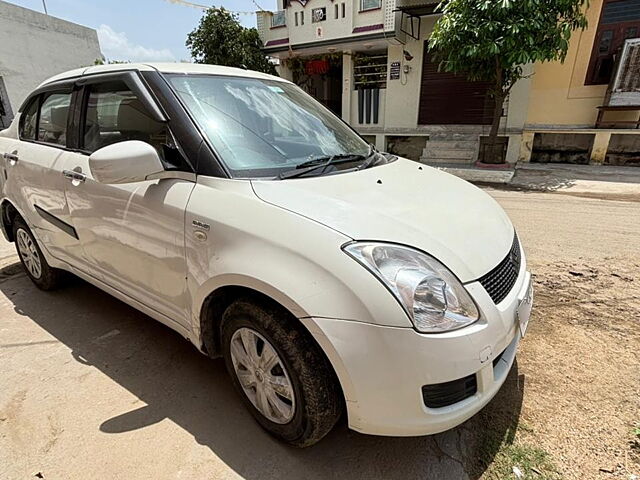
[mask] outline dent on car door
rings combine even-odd
[[[164,156],[170,155],[172,138],[166,124],[153,120],[135,94],[122,82],[88,85],[79,139],[84,153],[70,153],[72,160],[69,164],[72,170],[80,174],[77,178],[68,180],[66,186],[67,199],[73,222],[83,248],[86,262],[104,282],[173,320],[186,324],[189,318],[186,285],[186,269],[184,239],[184,218],[187,202],[194,186],[192,181],[173,179],[152,180],[126,184],[109,185],[100,183],[93,178],[89,166],[89,154],[111,144],[131,140],[139,140],[151,144]]]
[[[63,172],[67,142],[68,124],[72,93],[68,91],[52,91],[35,96],[27,105],[21,115],[19,130],[19,139],[5,161],[6,177],[5,193],[13,201],[24,216],[45,249],[53,256],[61,260],[69,262],[81,247],[70,226],[71,222],[64,192]]]

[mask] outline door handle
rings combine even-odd
[[[4,159],[10,161],[13,166],[14,164],[18,162],[19,158],[17,154],[19,152],[15,151],[11,153],[4,153],[3,156]]]
[[[86,175],[79,172],[68,170],[63,170],[62,175],[66,178],[73,181],[84,182],[86,179]]]

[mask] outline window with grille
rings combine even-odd
[[[362,11],[376,9],[381,8],[382,0],[360,0],[360,10]]]
[[[356,54],[353,59],[354,63],[354,85],[355,89],[379,88],[386,88],[387,84],[387,71],[388,57],[386,52],[366,54],[360,53]]]
[[[595,39],[586,80],[586,85],[608,84],[612,78],[617,58],[625,41],[631,38],[637,38],[640,34],[640,0],[604,0],[600,19]]]
[[[613,83],[608,102],[609,105],[638,105],[640,102],[640,38],[636,39],[627,40],[623,48]]]
[[[271,18],[271,26],[272,28],[281,27],[286,25],[286,18],[285,11],[280,11],[274,13]]]

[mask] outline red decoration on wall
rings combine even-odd
[[[307,75],[326,74],[329,72],[330,66],[329,61],[325,59],[320,59],[316,60],[310,60],[306,62],[305,68]]]

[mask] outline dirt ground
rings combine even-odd
[[[518,478],[513,467],[524,479],[631,479],[640,473],[640,441],[633,432],[640,420],[640,204],[563,195],[490,190],[512,218],[525,246],[536,287],[533,317],[516,362],[501,392],[481,413],[453,431],[431,437],[411,438],[368,437],[349,431],[343,423],[317,446],[300,451],[281,445],[262,432],[243,409],[226,376],[222,362],[206,359],[170,330],[80,280],[62,290],[46,294],[35,289],[21,271],[8,245],[0,245],[0,479],[76,479],[99,478],[130,479],[277,479],[284,478],[493,479]]]

